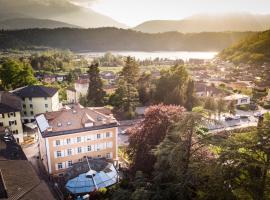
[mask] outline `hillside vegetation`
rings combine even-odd
[[[270,61],[270,30],[266,31],[251,35],[230,47],[223,50],[219,55],[222,59],[231,61],[236,64],[244,63],[251,64],[262,64],[266,62],[269,63]]]
[[[186,34],[175,32],[171,32],[156,34],[143,33],[131,30],[112,28],[81,29],[71,28],[59,28],[57,29],[35,29],[0,31],[0,49],[28,48],[40,46],[47,47],[65,49],[70,49],[76,51],[105,51],[120,50],[125,51],[129,50],[138,51],[213,51],[219,51],[225,48],[239,40],[251,34],[251,32],[227,32],[217,33],[215,32]]]

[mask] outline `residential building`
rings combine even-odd
[[[246,105],[250,104],[250,96],[245,95],[241,94],[234,94],[229,96],[228,96],[224,98],[227,101],[235,101],[236,105],[238,106],[242,105]]]
[[[48,83],[50,84],[55,82],[56,80],[56,76],[54,75],[45,74],[43,77],[43,82]]]
[[[89,81],[90,80],[86,79],[82,78],[84,79],[79,79],[75,82],[74,86],[77,94],[79,98],[81,96],[86,96],[88,91],[89,85]]]
[[[11,93],[3,91],[0,91],[0,128],[3,132],[7,131],[13,134],[15,139],[19,143],[23,142],[23,131],[21,119],[21,99]]]
[[[217,97],[222,96],[228,92],[223,91],[225,90],[220,89],[213,85],[208,85],[207,83],[198,81],[199,82],[195,82],[195,88],[194,88],[196,96],[201,97]]]
[[[20,88],[17,89],[12,92],[23,100],[22,105],[22,119],[24,123],[32,122],[35,121],[34,115],[35,117],[35,115],[47,112],[58,111],[60,107],[59,100],[58,89],[50,87],[47,87],[39,85],[35,85],[31,86],[28,86]]]
[[[79,99],[79,97],[75,89],[71,87],[70,87],[66,89],[67,98],[67,102],[70,103],[78,103]]]
[[[118,123],[111,113],[110,110],[102,107],[94,108],[85,108],[79,105],[73,105],[73,107],[68,109],[64,109],[54,112],[50,112],[37,116],[36,118],[39,129],[39,137],[40,157],[48,173],[52,175],[59,175],[64,173],[67,168],[71,167],[73,163],[81,162],[85,156],[94,158],[99,157],[109,158],[114,160],[117,159],[117,129]]]

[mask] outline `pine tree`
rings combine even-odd
[[[187,84],[186,93],[186,98],[185,107],[188,111],[192,111],[193,105],[194,107],[195,102],[196,98],[195,100],[194,89],[194,82],[193,80],[189,80]]]
[[[120,73],[120,76],[118,82],[118,87],[114,95],[117,99],[121,101],[116,103],[117,107],[117,109],[126,114],[128,118],[130,118],[134,116],[134,112],[137,104],[138,104],[138,90],[137,88],[139,76],[139,67],[134,58],[128,57],[127,58],[126,63],[124,67]]]
[[[88,106],[103,106],[104,104],[105,91],[102,89],[103,85],[99,72],[99,68],[98,64],[92,64],[89,68],[88,72],[89,78],[89,85],[87,97],[87,102]]]

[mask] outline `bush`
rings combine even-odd
[[[270,109],[270,102],[266,102],[263,106],[264,109]]]
[[[238,105],[237,108],[239,110],[245,111],[249,111],[250,109],[250,105],[249,104],[247,105]]]

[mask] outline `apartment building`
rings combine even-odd
[[[23,141],[23,130],[21,120],[21,99],[11,93],[3,91],[0,91],[0,132],[4,133],[6,131],[11,132],[18,143],[24,142]]]
[[[13,93],[22,99],[22,121],[25,123],[36,121],[34,117],[35,115],[47,112],[58,111],[60,106],[59,101],[58,89],[50,87],[46,87],[41,85],[35,85],[31,86],[28,86],[20,88],[17,89],[13,91]]]
[[[67,108],[54,112],[50,112],[37,116],[36,119],[39,129],[40,158],[41,158],[45,167],[49,174],[54,175],[60,175],[64,173],[67,168],[71,167],[73,163],[77,163],[83,161],[84,156],[93,157],[91,158],[101,157],[115,160],[117,157],[117,129],[118,123],[108,109],[102,108],[85,108],[79,105]]]

